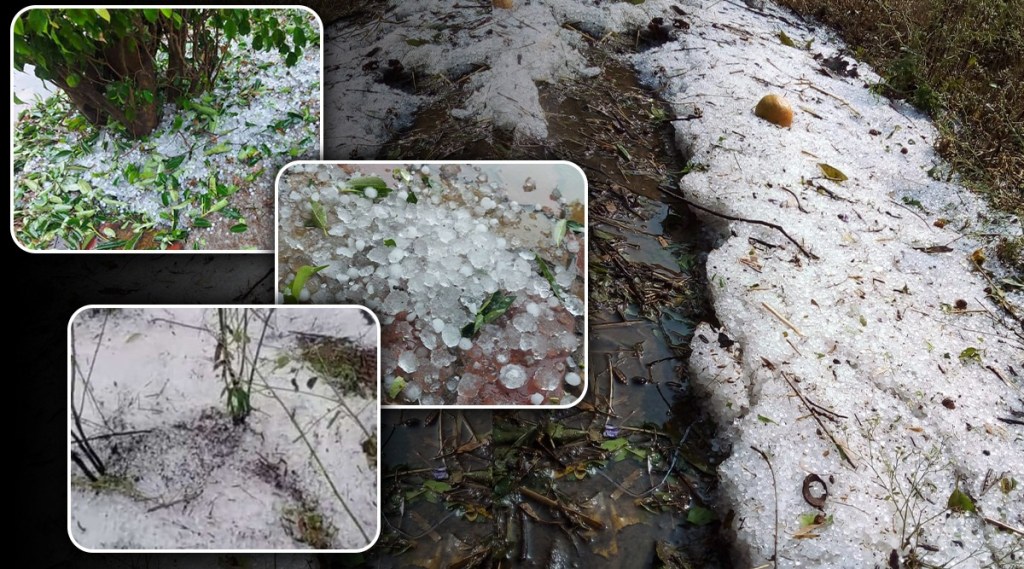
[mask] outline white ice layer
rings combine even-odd
[[[825,34],[789,24],[796,18],[769,5],[764,16],[737,2],[681,2],[692,28],[680,40],[632,58],[646,80],[675,105],[677,117],[702,112],[701,119],[675,122],[678,145],[699,167],[682,179],[680,191],[697,204],[728,215],[777,223],[808,251],[804,254],[781,233],[767,227],[706,217],[721,237],[706,266],[717,315],[735,346],[721,347],[718,330],[699,326],[690,363],[694,384],[705,393],[732,454],[721,467],[723,511],[732,508],[738,566],[765,566],[775,554],[778,567],[887,567],[892,554],[905,561],[913,554],[932,566],[1013,566],[1021,562],[1021,535],[998,529],[997,523],[1024,528],[1024,432],[1001,419],[1020,409],[1024,356],[1021,328],[985,297],[988,284],[966,258],[978,242],[932,224],[939,216],[969,222],[969,231],[979,231],[982,220],[1000,218],[955,184],[936,181],[927,172],[942,164],[932,148],[937,133],[931,124],[908,107],[871,94],[865,84],[878,79],[862,64],[859,79],[823,74],[814,54],[834,55],[843,47]],[[785,96],[797,111],[792,128],[782,129],[753,116],[752,107],[769,91]],[[818,474],[828,486],[824,527],[802,528],[801,516],[818,513],[801,495],[807,475]],[[956,488],[971,495],[980,515],[943,511]],[[845,183],[826,180],[818,163],[834,166],[850,177]],[[778,38],[781,29],[800,46],[813,39],[811,50],[784,46]],[[1020,220],[1002,218],[1001,232],[1020,235]],[[928,253],[926,247],[950,244],[952,253]],[[921,202],[917,211],[904,204],[904,196]],[[1021,306],[1019,292],[1009,300]]]
[[[464,123],[486,122],[515,133],[516,138],[546,138],[547,126],[536,85],[584,77],[597,81],[600,68],[591,67],[581,52],[587,41],[567,23],[596,37],[644,26],[654,16],[662,14],[662,6],[621,2],[581,2],[577,0],[518,2],[515,10],[492,9],[489,2],[453,8],[448,0],[416,0],[401,2],[386,10],[385,17],[368,22],[364,27],[328,30],[324,56],[331,80],[325,86],[326,158],[344,159],[373,157],[394,133],[410,125],[417,108],[430,100],[381,82],[381,74],[393,60],[418,77],[446,76],[453,80],[468,76],[463,107],[450,110],[452,119]]]
[[[893,549],[906,561],[905,536],[928,564],[964,567],[1020,564],[1020,538],[974,516],[942,512],[958,480],[986,518],[1023,528],[1024,443],[1019,428],[998,420],[1019,407],[1024,361],[1019,324],[996,324],[988,314],[1002,314],[984,296],[985,283],[964,258],[979,242],[932,224],[939,215],[971,233],[998,231],[1020,234],[1019,219],[986,228],[986,220],[1000,220],[959,186],[934,180],[927,173],[949,170],[933,153],[934,127],[907,106],[871,95],[863,84],[879,79],[861,64],[859,78],[825,77],[812,57],[836,55],[842,46],[826,34],[791,25],[797,18],[770,5],[760,15],[737,0],[648,0],[644,3],[532,0],[512,11],[456,9],[439,0],[401,2],[392,18],[334,36],[327,60],[362,53],[365,60],[395,58],[436,73],[489,64],[471,78],[467,105],[451,112],[458,121],[522,119],[520,134],[546,132],[532,82],[545,72],[590,77],[590,65],[579,57],[580,37],[560,24],[569,23],[595,37],[643,26],[654,16],[684,19],[691,27],[680,39],[632,58],[636,68],[684,118],[700,108],[702,119],[675,122],[679,147],[709,169],[690,172],[680,189],[690,200],[723,213],[779,223],[818,259],[807,258],[775,230],[705,217],[722,238],[707,264],[716,310],[728,336],[739,342],[728,349],[718,346],[718,332],[702,324],[693,343],[693,383],[704,392],[733,456],[721,468],[723,511],[734,509],[736,566],[768,567],[778,534],[777,567],[886,567]],[[327,120],[336,136],[328,140],[327,155],[370,156],[426,101],[380,83],[372,72],[355,68],[328,87]],[[817,512],[801,497],[801,483],[809,473],[819,474],[831,491],[824,507],[832,522],[799,539],[800,516]],[[787,97],[797,112],[792,129],[780,129],[753,116],[752,107],[769,91]],[[849,465],[818,427],[786,378],[810,401],[843,415],[824,422],[856,466]],[[837,167],[851,179],[839,184],[823,179],[818,162]],[[409,29],[438,30],[438,41],[424,33],[427,43],[409,42]],[[781,45],[780,29],[799,46],[814,38],[810,51]],[[949,244],[955,252],[933,255],[916,248]],[[926,524],[905,526],[900,511],[911,512]],[[968,303],[965,312],[949,310],[960,298]],[[1019,482],[1005,494],[999,486],[1013,478]],[[469,389],[473,375],[465,374],[458,389]],[[1017,560],[997,559],[1016,546]],[[973,346],[980,359],[958,357]],[[487,32],[504,42],[495,49]],[[796,326],[797,333],[766,307]],[[1009,299],[1021,306],[1020,293]]]
[[[350,395],[343,398],[354,418],[340,408],[337,393],[324,380],[307,386],[304,378],[316,374],[293,356],[299,351],[293,330],[348,338],[368,348],[376,345],[376,331],[356,309],[278,309],[271,319],[252,390],[253,411],[244,425],[234,426],[225,408],[221,375],[213,367],[216,310],[189,308],[121,309],[104,324],[103,309],[83,313],[74,322],[77,355],[90,372],[90,394],[81,417],[90,434],[137,432],[134,436],[113,437],[116,447],[99,446],[112,476],[111,489],[93,490],[78,468],[71,464],[70,530],[79,545],[97,549],[296,549],[309,547],[296,541],[284,520],[297,508],[296,491],[333,529],[331,548],[361,548],[369,543],[357,529],[355,518],[372,541],[378,523],[377,478],[361,447],[367,436],[357,422],[374,434],[378,415],[376,400]],[[351,517],[335,494],[335,487],[351,512]],[[317,464],[304,440],[308,441],[317,454]],[[275,364],[281,357],[290,362],[284,367]],[[303,426],[303,440],[293,421]],[[324,476],[321,467],[331,474],[331,483]],[[335,421],[320,420],[338,414]]]

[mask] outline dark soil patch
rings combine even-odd
[[[633,71],[596,49],[590,57],[604,68],[599,77],[574,84],[539,86],[549,128],[548,140],[523,142],[484,123],[453,122],[448,111],[461,105],[457,91],[421,110],[413,127],[386,146],[381,156],[398,159],[565,159],[580,165],[588,176],[590,195],[590,387],[584,401],[572,409],[556,412],[516,411],[383,411],[384,494],[396,497],[384,504],[385,530],[371,554],[384,567],[427,563],[430,558],[445,558],[460,566],[484,566],[509,559],[522,566],[547,565],[559,559],[577,559],[581,564],[617,567],[658,566],[671,559],[677,566],[730,567],[719,527],[730,513],[714,511],[715,465],[724,457],[712,449],[713,429],[687,385],[685,359],[693,327],[700,320],[715,321],[704,292],[703,258],[706,248],[698,223],[686,208],[667,199],[658,188],[672,186],[693,167],[675,148],[669,108],[636,83]],[[686,521],[692,511],[709,513],[715,521],[701,526]],[[607,43],[605,49],[629,51],[634,45]]]

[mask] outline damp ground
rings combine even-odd
[[[635,44],[627,42],[587,49],[587,56],[601,68],[601,82],[540,85],[541,101],[548,120],[548,139],[527,143],[485,124],[458,130],[445,128],[447,115],[460,101],[443,97],[421,111],[412,127],[383,147],[381,155],[441,159],[567,159],[579,165],[588,176],[590,261],[589,392],[576,408],[556,412],[402,411],[385,409],[381,417],[385,474],[384,533],[370,554],[387,566],[419,564],[441,557],[467,567],[507,560],[518,566],[551,566],[569,562],[614,567],[730,567],[719,529],[730,513],[715,509],[715,466],[725,454],[713,445],[714,429],[689,388],[685,370],[689,344],[696,323],[713,319],[706,295],[702,260],[708,247],[699,223],[682,204],[666,199],[658,188],[672,186],[693,167],[674,149],[669,111],[612,53],[633,51]]]

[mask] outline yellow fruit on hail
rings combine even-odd
[[[793,112],[792,108],[784,98],[775,94],[770,94],[763,97],[758,103],[755,109],[755,115],[777,125],[784,127],[790,127],[793,119]]]

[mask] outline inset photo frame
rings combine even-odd
[[[86,306],[75,313],[68,325],[68,427],[70,432],[68,474],[68,533],[74,544],[87,552],[274,552],[317,549],[338,552],[361,552],[375,543],[380,531],[379,355],[380,327],[374,314],[362,306],[230,306]]]
[[[376,311],[382,321],[382,392],[385,406],[500,408],[530,407],[568,408],[580,401],[587,388],[587,180],[580,167],[565,161],[436,161],[428,162],[293,162],[278,175],[277,285],[279,302],[323,304],[358,302]]]
[[[19,12],[11,23],[11,234],[16,245],[28,252],[267,252],[273,249],[273,184],[277,171],[289,161],[322,157],[323,25],[316,13],[306,7],[162,7],[109,7],[99,6],[30,7]]]

